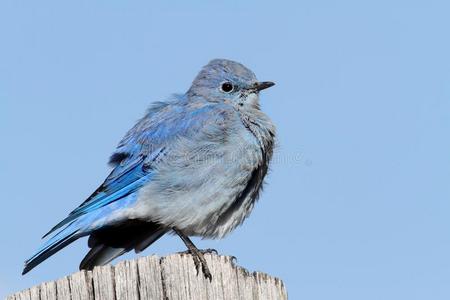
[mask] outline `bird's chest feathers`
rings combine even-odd
[[[273,124],[269,118],[263,113],[260,110],[254,109],[250,110],[238,110],[240,118],[243,124],[247,131],[251,133],[261,147],[261,151],[265,152],[269,151],[271,155],[274,142],[275,128]]]
[[[172,151],[170,158],[158,166],[154,179],[140,192],[137,208],[133,211],[167,226],[176,226],[189,235],[198,235],[212,237],[221,237],[240,224],[250,211],[261,187],[272,153],[274,134],[274,129],[271,122],[263,116],[256,118],[251,114],[242,113],[224,136],[206,143],[182,140],[176,151]]]

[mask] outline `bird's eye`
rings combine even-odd
[[[226,93],[229,93],[233,91],[234,87],[232,83],[228,82],[225,82],[221,84],[221,90]]]

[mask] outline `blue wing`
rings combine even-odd
[[[157,149],[153,158],[145,155],[138,155],[136,158],[131,156],[125,164],[118,165],[99,188],[84,202],[79,207],[74,210],[63,220],[51,229],[44,237],[49,235],[65,225],[68,224],[81,216],[94,211],[109,204],[136,192],[152,178],[153,173],[149,164],[162,153],[164,149]]]
[[[109,162],[114,168],[101,186],[86,200],[77,208],[70,213],[67,217],[51,229],[43,238],[49,235],[80,217],[134,193],[151,180],[153,174],[152,169],[154,164],[163,156],[167,143],[183,131],[190,127],[185,124],[186,114],[183,119],[180,115],[184,110],[178,109],[176,105],[169,106],[170,102],[158,102],[151,107],[145,117],[140,120],[126,135],[119,144],[115,152],[111,157]],[[163,109],[171,106],[171,110]]]
[[[189,103],[178,98],[175,102],[162,102],[154,104],[149,110],[145,117],[140,120],[127,134],[118,146],[110,161],[114,168],[104,182],[90,197],[74,210],[63,220],[50,230],[44,237],[53,234],[51,238],[25,263],[24,274],[52,255],[80,237],[87,235],[104,225],[95,223],[100,219],[106,217],[116,210],[127,207],[136,201],[138,190],[151,181],[155,173],[154,166],[169,153],[173,140],[181,136],[194,136],[202,131],[207,125],[222,124],[225,117],[216,106],[207,104],[189,107]],[[93,223],[97,224],[94,229]]]
[[[91,196],[48,232],[44,238],[84,215],[90,213],[136,192],[151,180],[154,174],[153,168],[165,155],[169,150],[172,140],[180,136],[187,136],[198,133],[207,123],[220,124],[224,120],[224,115],[220,114],[217,105],[206,105],[189,107],[189,103],[179,98],[172,102],[158,102],[153,104],[147,113],[125,136],[119,144],[115,152],[110,159],[110,163],[114,168],[104,182]]]

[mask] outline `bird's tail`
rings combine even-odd
[[[107,218],[111,213],[112,209],[111,207],[104,207],[104,208],[82,215],[73,220],[69,223],[51,234],[49,238],[33,256],[25,262],[25,266],[22,275],[25,274],[48,258],[74,241],[84,236],[88,235],[96,229],[102,226],[106,222]]]
[[[125,214],[118,214],[114,217],[112,217],[113,213],[121,209],[128,207],[135,199],[135,195],[131,194],[129,197],[125,197],[113,203],[78,216],[65,225],[52,232],[48,239],[36,253],[31,258],[26,261],[22,274],[26,274],[32,269],[51,256],[71,243],[82,237],[90,234],[93,236],[99,235],[95,232],[103,232],[103,228],[111,228],[111,224],[122,224],[126,219]],[[114,256],[111,251],[109,256],[114,258],[120,255],[116,250]],[[113,232],[108,238],[114,241],[115,235]],[[133,232],[126,232],[126,236],[124,238],[134,234]],[[94,257],[105,257],[105,254],[98,254]],[[105,242],[107,245],[107,238]],[[101,253],[107,253],[103,251]]]
[[[26,274],[32,269],[45,260],[57,252],[76,240],[81,237],[88,233],[83,232],[78,224],[79,222],[74,221],[58,232],[45,242],[41,248],[30,258],[26,260],[22,275]]]
[[[112,226],[105,227],[92,232],[89,238],[88,244],[91,249],[80,264],[80,269],[92,270],[95,266],[107,264],[114,259],[134,249],[136,253],[141,252],[167,232],[167,229],[155,223],[136,220],[127,220],[126,222]]]

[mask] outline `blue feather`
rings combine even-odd
[[[48,236],[56,230],[73,221],[85,214],[89,213],[134,193],[151,180],[153,174],[144,162],[146,158],[140,157],[139,159],[127,164],[123,166],[117,166],[100,187],[84,202],[77,208],[70,213],[69,216],[60,222],[49,231],[44,237]]]
[[[71,221],[65,225],[61,225],[61,229],[57,232],[55,228],[54,234],[35,252],[32,257],[25,262],[25,267],[22,274],[24,274],[49,257],[77,239],[89,234],[93,231],[103,226],[103,222],[98,222],[103,218],[108,216],[119,208],[128,206],[132,204],[136,201],[137,197],[136,193],[133,193],[125,197],[120,200],[81,216],[76,219]]]

